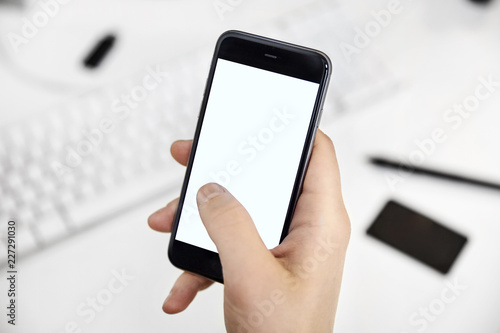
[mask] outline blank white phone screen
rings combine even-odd
[[[263,241],[268,248],[273,248],[279,244],[280,239],[291,197],[294,184],[320,84],[225,60],[218,59],[207,106],[177,231],[176,240],[215,252],[217,251],[202,222],[197,208],[196,197],[199,188],[208,183],[215,182],[227,188],[244,206],[252,218]]]

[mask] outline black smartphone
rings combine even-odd
[[[467,241],[466,237],[421,214],[394,201],[389,201],[382,210],[367,231],[368,234],[431,267],[444,274],[449,271]]]
[[[196,203],[196,195],[200,187],[212,181],[225,187],[240,201],[250,214],[265,245],[270,249],[276,246],[285,238],[301,189],[319,122],[332,67],[330,61],[326,55],[318,51],[238,31],[228,31],[218,39],[209,74],[196,130],[169,245],[169,259],[177,267],[223,283],[222,268],[215,245],[211,240],[201,220]]]

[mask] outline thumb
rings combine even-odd
[[[250,276],[261,270],[265,265],[274,263],[274,258],[261,239],[255,226],[250,216],[244,207],[223,187],[214,183],[209,183],[200,188],[197,195],[197,201],[200,215],[210,237],[217,247],[224,271],[225,281],[230,275],[245,276]]]

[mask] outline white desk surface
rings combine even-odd
[[[413,141],[425,139],[433,129],[442,125],[442,112],[473,93],[480,76],[493,75],[500,82],[500,46],[498,42],[500,2],[495,0],[486,8],[477,7],[464,0],[426,1],[400,1],[404,9],[371,43],[369,52],[377,53],[401,79],[405,89],[398,96],[345,115],[339,115],[330,107],[324,111],[323,128],[334,140],[339,158],[345,200],[352,222],[352,236],[346,263],[343,286],[337,314],[336,332],[417,332],[419,327],[410,323],[411,314],[438,302],[449,280],[467,286],[442,312],[433,316],[424,332],[500,332],[500,286],[500,193],[494,190],[412,175],[394,189],[390,188],[384,176],[385,172],[367,163],[367,155],[378,153],[405,157],[416,147]],[[173,317],[161,312],[162,301],[179,272],[169,264],[166,254],[168,237],[148,230],[146,222],[147,215],[176,195],[172,193],[171,197],[159,199],[131,213],[58,244],[22,262],[19,277],[19,327],[6,326],[5,317],[0,323],[1,332],[64,332],[65,324],[75,321],[83,332],[220,332],[224,330],[222,307],[222,286],[217,285],[201,293],[187,311]],[[118,10],[114,1],[100,1],[102,9],[98,11],[94,1],[74,1],[47,29],[60,29],[66,25],[73,27],[80,38],[73,48],[54,44],[46,45],[76,52],[107,28],[119,29],[123,44],[118,49],[131,57],[109,59],[110,65],[92,78],[62,60],[58,71],[49,57],[41,57],[47,66],[33,63],[29,58],[12,58],[4,53],[0,68],[1,109],[20,113],[56,103],[77,91],[115,80],[149,63],[174,56],[180,50],[187,51],[192,43],[213,43],[221,32],[230,28],[248,29],[255,20],[279,10],[279,5],[263,1],[242,2],[225,21],[219,20],[210,2],[190,1],[129,1]],[[389,198],[396,199],[466,235],[469,241],[450,273],[444,276],[367,236],[365,230]],[[425,163],[430,166],[500,181],[499,130],[500,88],[455,130],[446,129],[450,139],[438,147]],[[96,297],[113,277],[113,272],[123,269],[134,278],[121,293],[115,294],[109,304],[88,323],[76,313],[77,307],[89,297]],[[345,10],[361,27],[371,19],[369,11],[387,8],[386,1],[364,2],[358,1],[343,2]],[[59,84],[49,88],[38,83],[34,77],[48,78]],[[45,39],[41,35],[30,47],[35,47]],[[5,285],[3,277],[0,285],[3,295]],[[6,10],[0,15],[14,18]],[[289,7],[302,2],[291,1]],[[74,73],[68,81],[68,70]]]

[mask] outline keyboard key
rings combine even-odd
[[[68,191],[66,191],[62,193],[56,193],[54,197],[52,199],[57,205],[61,205],[63,207],[67,207],[71,206],[75,204],[76,198],[75,194],[72,193]]]
[[[29,124],[29,132],[30,136],[33,141],[34,142],[43,141],[46,136],[44,125],[39,119],[37,119],[38,121],[33,122]]]
[[[67,235],[69,231],[66,225],[62,219],[59,215],[54,213],[45,216],[40,220],[37,221],[36,226],[36,233],[40,241],[44,244],[49,244],[55,240],[59,239]]]
[[[21,193],[20,192],[19,200],[21,205],[31,207],[35,205],[36,203],[37,196],[33,188],[29,187],[24,187]]]
[[[27,177],[31,182],[35,182],[42,178],[43,174],[42,170],[39,165],[31,165],[27,167],[25,171],[24,171]]]
[[[24,167],[25,163],[25,160],[23,156],[19,153],[11,153],[8,158],[9,163],[11,168],[11,172],[15,172],[14,171]]]
[[[56,206],[53,200],[50,200],[50,199],[46,197],[42,197],[37,201],[36,206],[36,211],[39,216],[43,216],[48,215],[55,212],[56,210]]]
[[[27,226],[35,224],[35,215],[31,208],[31,207],[27,209],[21,206],[20,208],[18,205],[18,210],[15,214],[13,218],[16,219],[16,222],[23,226]]]
[[[16,232],[16,244],[17,242],[16,250],[19,255],[19,258],[22,259],[22,257],[33,252],[37,248],[41,245],[36,239],[32,231],[27,227],[19,227]]]
[[[95,188],[89,183],[85,183],[83,184],[82,184],[79,191],[84,199],[85,198],[92,196],[94,193],[95,195]]]
[[[8,196],[3,196],[2,199],[2,204],[1,208],[4,213],[7,214],[12,214],[15,210],[17,206],[15,201],[12,197]]]
[[[54,181],[50,179],[46,178],[42,178],[39,183],[39,184],[37,188],[41,194],[42,195],[46,198],[49,197],[54,193],[56,189],[56,185]]]

